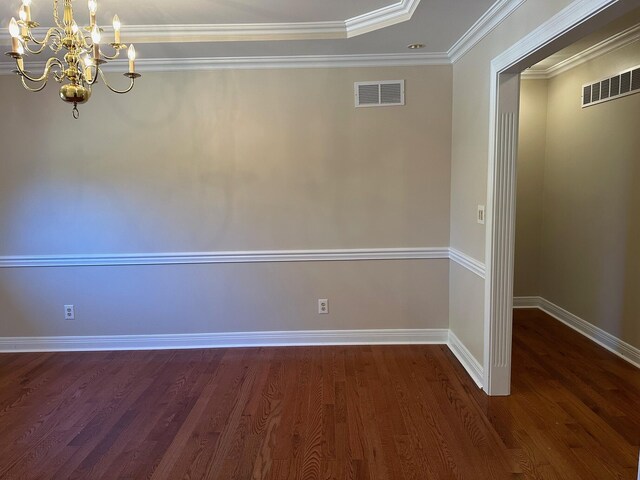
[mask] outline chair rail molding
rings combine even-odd
[[[57,267],[78,267],[156,265],[239,263],[298,262],[325,261],[393,260],[450,259],[483,279],[485,274],[485,264],[453,248],[447,247],[418,247],[416,248],[394,248],[299,250],[249,251],[196,252],[120,254],[85,254],[0,256],[0,268]]]
[[[396,260],[450,259],[449,247],[423,247],[421,248],[386,248],[354,249],[298,250],[245,251],[197,252],[162,253],[116,254],[91,254],[0,256],[0,268],[53,267],[111,266],[150,265],[210,264],[225,263],[305,262],[320,261]]]

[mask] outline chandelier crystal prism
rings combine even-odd
[[[16,60],[16,71],[24,87],[31,92],[38,92],[44,89],[52,76],[60,85],[60,96],[62,100],[73,105],[73,117],[77,119],[80,115],[77,106],[87,102],[91,95],[92,87],[101,79],[107,88],[116,94],[125,94],[133,89],[135,82],[141,75],[135,72],[136,51],[134,46],[121,43],[121,22],[116,14],[113,19],[114,40],[109,46],[114,50],[112,55],[105,54],[100,47],[102,32],[96,21],[98,8],[97,0],[88,0],[89,18],[89,25],[81,29],[76,22],[73,13],[72,0],[63,0],[63,20],[59,19],[59,0],[53,0],[53,14],[54,26],[48,30],[44,38],[40,40],[34,37],[32,30],[40,25],[31,19],[31,8],[32,0],[23,0],[19,11],[18,20],[12,18],[9,24],[12,46],[7,54]],[[119,57],[121,51],[127,49],[129,67],[124,76],[129,79],[129,86],[123,90],[117,90],[107,82],[101,66]],[[33,76],[25,67],[24,58],[29,54],[38,55],[44,52],[47,47],[54,53],[47,61],[41,76]]]

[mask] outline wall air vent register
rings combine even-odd
[[[404,80],[397,80],[395,81],[361,82],[354,83],[355,101],[355,107],[361,107],[405,106],[405,84]]]
[[[622,72],[622,73],[591,84],[583,85],[582,94],[582,106],[583,108],[640,92],[640,66]]]

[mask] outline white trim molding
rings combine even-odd
[[[178,334],[144,335],[77,336],[31,337],[8,337],[0,338],[0,353],[21,352],[91,351],[146,350],[177,349],[253,347],[306,346],[353,345],[394,345],[417,344],[447,344],[449,337],[449,329],[382,329],[378,330],[344,330],[288,331]]]
[[[347,34],[347,38],[350,38],[404,22],[411,19],[421,0],[401,0],[399,2],[362,15],[347,19],[344,23]]]
[[[448,346],[451,351],[456,357],[479,388],[483,388],[483,367],[454,333],[454,332],[449,329]]]
[[[488,35],[517,9],[525,0],[498,0],[493,4],[447,52],[452,64],[460,59],[477,44]]]
[[[399,1],[376,10],[344,20],[312,22],[233,24],[192,24],[146,25],[127,25],[123,30],[123,37],[126,36],[127,42],[134,42],[138,44],[153,43],[221,42],[303,40],[310,40],[350,38],[401,23],[411,19],[421,0],[399,0]],[[47,30],[44,26],[32,30],[36,38],[44,37]],[[0,35],[0,43],[9,43],[9,35],[4,28]],[[113,35],[113,28],[105,25],[104,30],[107,35]]]
[[[380,54],[346,55],[269,56],[237,57],[165,58],[143,58],[135,61],[137,70],[143,73],[148,72],[159,72],[209,70],[287,69],[322,68],[392,67],[438,65],[449,65],[450,63],[446,53],[421,53]],[[127,60],[115,60],[104,65],[103,70],[107,72],[120,72],[127,68]],[[15,66],[12,62],[0,62],[0,75],[14,74]],[[31,62],[29,67],[36,71],[44,70],[45,62]]]
[[[485,267],[483,263],[453,248],[445,247],[422,247],[420,248],[387,248],[353,249],[255,251],[190,252],[168,253],[110,254],[87,254],[0,256],[0,268],[60,267],[156,265],[239,263],[300,262],[323,261],[395,260],[449,259],[484,279]]]
[[[541,297],[535,296],[521,296],[519,297],[514,297],[513,302],[513,309],[537,309],[541,308]]]
[[[359,249],[302,250],[201,252],[161,253],[121,254],[57,255],[9,256],[0,257],[0,268],[53,267],[110,266],[199,264],[234,263],[304,262],[321,261],[395,260],[444,259],[449,259],[449,247],[440,248],[393,248]]]
[[[576,0],[554,16],[547,22],[531,32],[492,61],[492,68],[497,72],[502,72],[517,65],[531,55],[570,31],[578,25],[592,18],[613,5],[617,4],[624,0]]]
[[[514,297],[514,308],[525,309],[523,308],[539,309],[601,346],[623,359],[637,367],[640,368],[640,350],[605,331],[544,298],[535,296],[531,297]]]
[[[566,72],[596,58],[636,42],[640,40],[640,23],[606,39],[546,69],[540,69],[533,67],[524,71],[521,78],[534,80],[545,79],[549,79]]]
[[[455,334],[447,329],[378,329],[374,330],[326,330],[304,331],[275,331],[215,333],[134,335],[73,336],[29,337],[0,337],[0,353],[91,351],[164,350],[181,349],[257,347],[318,346],[363,345],[447,345],[479,388],[482,388],[482,367]]]
[[[448,250],[450,250],[450,259],[458,264],[478,276],[484,279],[486,272],[485,264],[452,247]]]

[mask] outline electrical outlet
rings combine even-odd
[[[485,225],[486,209],[484,205],[478,205],[477,218],[477,223]]]
[[[74,320],[75,318],[75,312],[74,305],[65,305],[64,308],[65,314],[64,312],[65,318],[65,320]]]
[[[328,299],[318,299],[318,313],[321,314],[328,314],[329,310]]]

